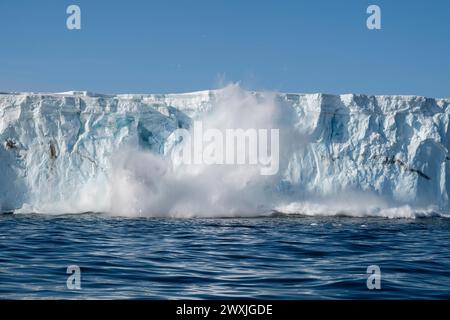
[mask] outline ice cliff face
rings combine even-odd
[[[282,159],[279,173],[262,189],[271,194],[272,203],[264,203],[264,208],[273,209],[282,207],[296,210],[292,204],[303,201],[335,199],[352,202],[350,195],[358,195],[355,200],[369,194],[383,199],[386,203],[424,208],[432,206],[437,210],[446,211],[450,208],[450,129],[449,124],[450,100],[408,96],[387,96],[307,94],[280,94],[247,93],[233,87],[231,92],[240,91],[239,97],[253,96],[255,100],[270,99],[277,106],[289,113],[288,119],[281,124],[281,131],[298,134],[299,139],[281,135],[280,146]],[[100,188],[111,176],[111,159],[124,146],[136,148],[144,152],[164,155],[167,137],[177,128],[190,128],[193,119],[200,119],[216,107],[231,89],[181,94],[103,95],[81,92],[50,94],[17,93],[0,95],[0,211],[16,210],[52,212],[85,211],[98,210],[93,204],[103,191],[96,190],[94,199],[85,202],[76,199],[88,186]],[[80,204],[76,209],[62,205],[70,200]],[[245,195],[249,183],[238,191]]]

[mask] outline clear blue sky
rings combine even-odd
[[[414,94],[438,97],[450,97],[450,0],[424,1],[390,0],[386,1],[344,0],[285,1],[259,0],[141,0],[85,0],[79,1],[51,0],[0,0],[0,91],[47,91],[86,90],[109,93],[132,92],[178,92],[199,90],[218,87],[222,82],[241,81],[246,88],[258,90],[265,89],[292,92],[308,92],[388,94]],[[369,4],[378,4],[382,10],[382,31],[371,31],[366,28],[366,10]],[[72,31],[66,29],[66,7],[71,4],[80,5],[82,12],[82,30]]]

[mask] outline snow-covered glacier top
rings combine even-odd
[[[291,213],[319,214],[355,212],[393,216],[410,216],[412,212],[432,212],[447,213],[450,208],[450,130],[449,125],[450,99],[436,99],[414,96],[372,96],[360,94],[299,94],[248,92],[232,84],[224,89],[178,94],[131,94],[107,95],[78,91],[58,93],[0,93],[0,211],[65,213],[69,212],[102,211],[122,214],[167,215],[173,216],[218,214],[223,215],[256,214],[273,210]],[[193,120],[212,118],[214,123],[240,127],[266,126],[280,128],[280,171],[270,178],[241,173],[238,180],[232,170],[206,168],[177,172],[167,167],[168,137],[177,128],[191,129]]]

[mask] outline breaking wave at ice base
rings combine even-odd
[[[296,214],[306,216],[329,216],[352,217],[360,218],[369,217],[374,217],[394,219],[407,219],[426,218],[437,217],[450,218],[450,215],[441,213],[435,208],[427,208],[421,209],[417,208],[413,208],[409,205],[395,206],[389,207],[355,205],[350,202],[346,205],[340,204],[329,205],[321,203],[305,202],[294,202],[279,207],[275,210],[283,214]]]

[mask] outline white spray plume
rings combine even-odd
[[[109,212],[122,215],[168,216],[175,217],[204,216],[246,216],[270,212],[273,201],[273,190],[278,176],[262,176],[259,168],[248,164],[244,165],[212,165],[208,164],[174,165],[169,155],[163,156],[128,148],[120,151],[118,156],[113,157],[111,183],[106,196],[110,197],[110,204]],[[283,123],[286,110],[276,103],[275,96],[270,93],[257,95],[244,91],[236,85],[231,85],[220,91],[215,106],[201,119],[205,129],[213,128],[223,131],[230,129],[270,129],[286,127]]]

